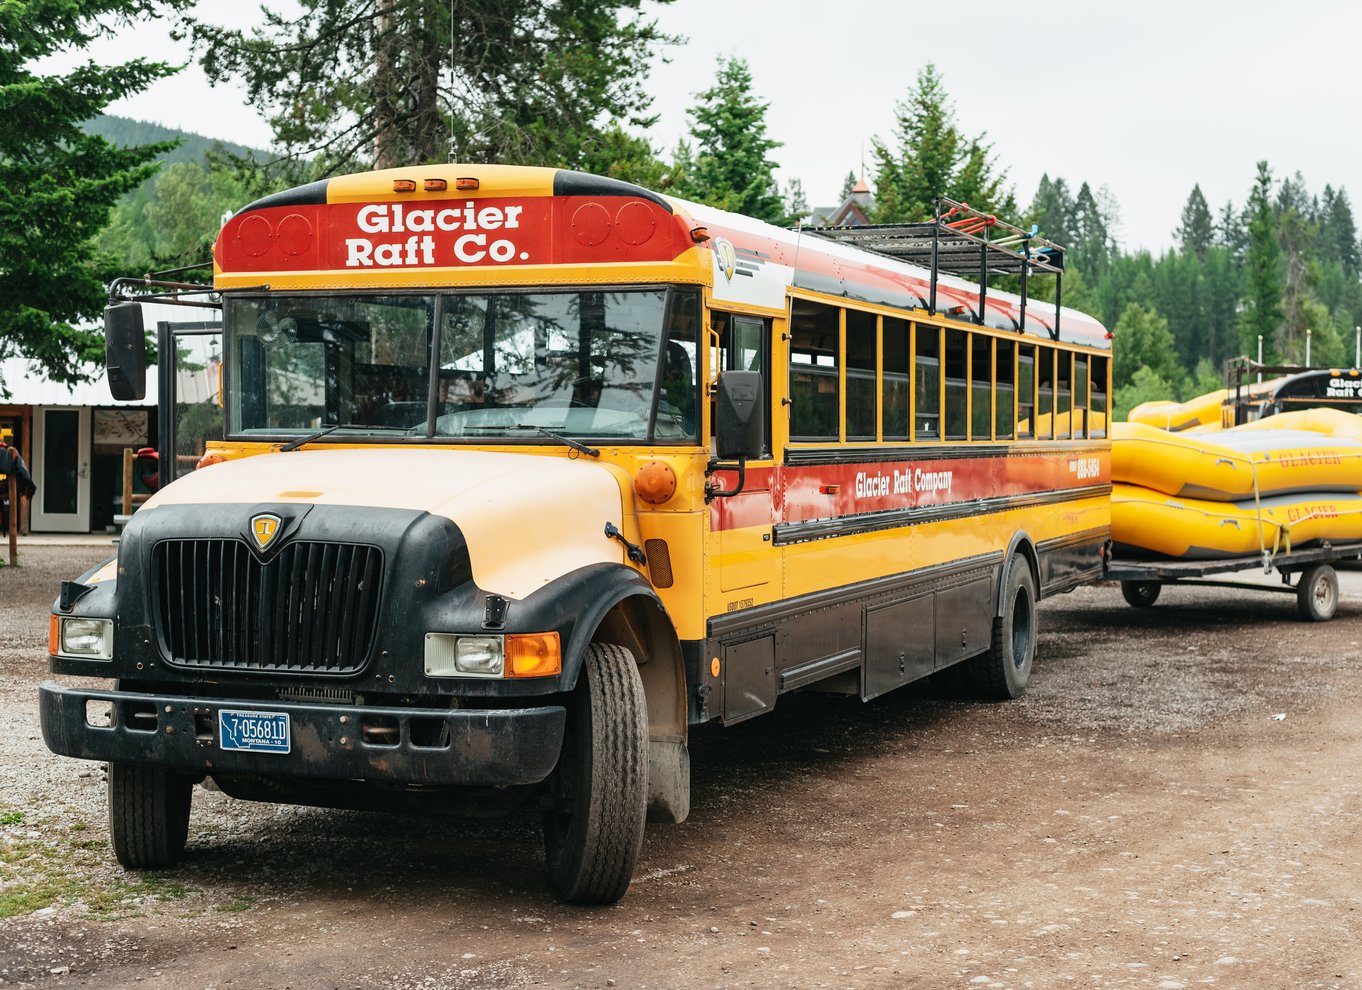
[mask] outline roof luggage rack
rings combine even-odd
[[[1052,274],[1056,277],[1055,316],[1049,336],[1059,339],[1065,248],[1039,235],[1035,226],[1028,231],[946,197],[934,199],[936,218],[926,222],[804,228],[807,232],[891,258],[921,266],[931,272],[928,311],[934,316],[937,311],[937,287],[940,274],[977,279],[979,290],[978,322],[983,323],[989,274],[1019,275],[1021,279],[1019,329],[1025,331],[1028,277],[1037,274]]]

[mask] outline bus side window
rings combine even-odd
[[[919,324],[916,329],[916,343],[914,389],[915,415],[914,440],[940,440],[940,342],[941,330],[934,326]]]
[[[910,378],[909,355],[909,324],[904,320],[887,316],[882,318],[883,381],[882,392],[883,417],[882,432],[884,441],[904,441],[909,439],[909,398]]]
[[[992,440],[992,397],[994,380],[992,354],[994,338],[983,334],[972,334],[970,372],[971,405],[970,410],[970,440]]]
[[[967,440],[967,348],[970,335],[958,331],[946,330],[944,371],[945,383],[945,438],[949,440]]]
[[[1020,345],[1018,349],[1017,378],[1017,438],[1030,438],[1035,436],[1035,360],[1035,345]]]
[[[1088,373],[1088,359],[1086,355],[1075,355],[1074,360],[1074,380],[1073,425],[1072,436],[1077,439],[1088,437],[1088,392],[1089,388]]]
[[[838,308],[795,298],[792,302],[790,344],[790,433],[793,440],[839,440],[839,383],[838,368],[839,338],[839,312]]]
[[[995,437],[1000,440],[1013,438],[1016,415],[1015,402],[1015,346],[1012,340],[996,339],[995,375],[996,379]]]
[[[846,325],[846,424],[845,435],[848,440],[876,440],[876,377],[877,321],[876,315],[848,308],[845,313]]]
[[[698,378],[700,366],[697,342],[700,319],[700,299],[698,293],[675,291],[671,303],[670,324],[662,355],[656,413],[653,428],[653,438],[659,440],[696,439],[698,432]]]
[[[1059,350],[1056,354],[1056,410],[1054,436],[1059,439],[1069,439],[1073,434],[1071,420],[1073,407],[1072,372],[1073,354]]]
[[[1037,376],[1038,380],[1037,423],[1036,434],[1038,438],[1054,438],[1055,387],[1054,375],[1055,359],[1055,352],[1042,347],[1038,354]]]
[[[1089,437],[1102,438],[1107,436],[1107,410],[1108,358],[1093,356],[1091,360],[1090,421]]]
[[[720,372],[729,370],[756,371],[762,373],[764,400],[769,411],[770,385],[767,351],[771,323],[763,318],[716,312],[712,315],[711,325],[719,337],[719,351],[715,358]],[[770,456],[770,416],[768,411],[765,422],[766,430],[764,455]],[[712,396],[710,400],[711,424],[715,422],[715,402]]]

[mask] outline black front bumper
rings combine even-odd
[[[119,763],[155,765],[205,775],[220,773],[434,785],[503,786],[533,784],[544,780],[557,764],[567,715],[562,705],[507,709],[414,709],[181,697],[116,691],[80,690],[45,681],[39,688],[41,728],[47,747],[60,755]],[[219,710],[288,713],[292,744],[288,753],[245,752],[221,749],[218,737]],[[92,726],[87,719],[87,701],[112,704],[112,726]],[[397,726],[396,741],[366,741],[365,725]],[[416,745],[413,729],[421,740],[439,739],[439,745]]]

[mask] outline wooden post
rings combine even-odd
[[[17,472],[9,471],[7,479],[9,507],[8,518],[8,562],[10,566],[17,566],[17,550],[19,503]]]
[[[129,516],[132,511],[133,473],[134,453],[131,448],[125,448],[123,452],[122,477],[122,515]]]

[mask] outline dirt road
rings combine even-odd
[[[776,714],[730,729],[700,729],[693,738],[694,812],[683,826],[650,826],[635,885],[612,909],[567,909],[545,894],[537,825],[528,816],[495,822],[455,822],[243,804],[197,790],[186,864],[170,874],[127,875],[113,865],[104,832],[102,769],[48,755],[38,735],[33,688],[45,674],[46,613],[58,578],[77,575],[99,551],[46,547],[0,575],[0,985],[135,987],[585,987],[849,987],[1362,988],[1362,678],[1362,573],[1344,574],[1344,604],[1331,624],[1297,622],[1292,598],[1223,590],[1172,589],[1148,612],[1129,609],[1114,588],[1091,588],[1042,604],[1041,659],[1028,696],[1005,706],[957,702],[912,689],[869,703],[808,695],[782,699]]]

